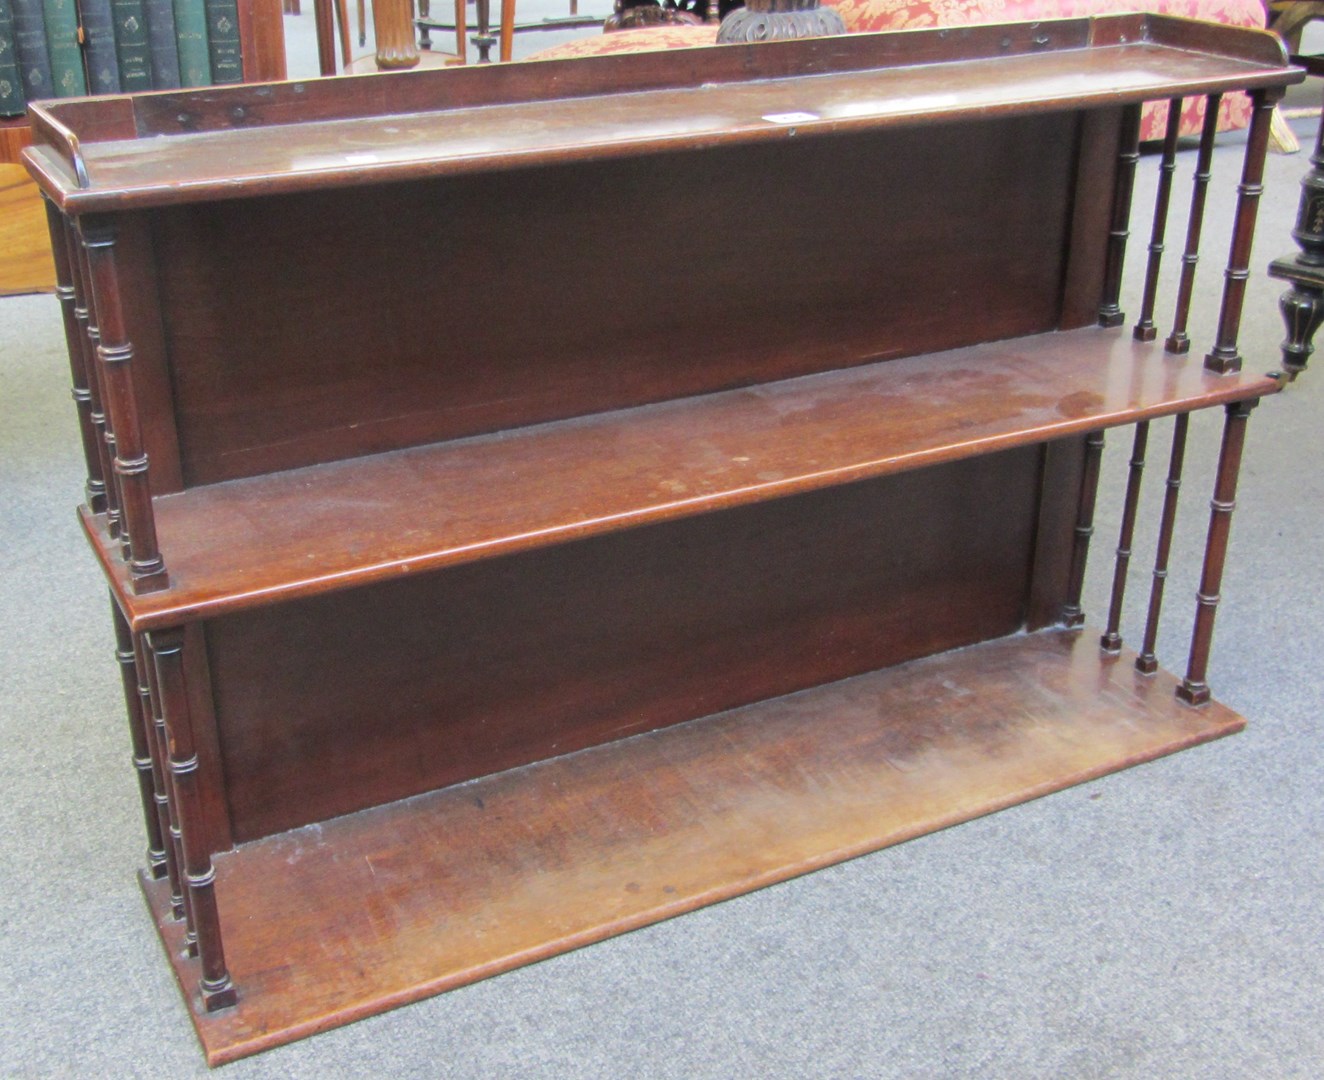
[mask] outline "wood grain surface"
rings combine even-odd
[[[0,295],[55,291],[56,277],[46,216],[39,190],[20,164],[0,164]]]
[[[100,516],[84,515],[85,524],[134,629],[214,615],[616,530],[888,474],[1123,423],[1278,392],[1281,382],[1263,375],[1212,376],[1195,360],[1167,357],[1159,344],[1135,344],[1128,333],[1092,328],[877,364],[510,432],[198,488],[156,499],[157,526],[172,588],[135,596]]]
[[[217,890],[239,1002],[232,1010],[201,1016],[194,996],[191,1011],[210,1063],[218,1064],[1032,798],[1239,730],[1245,721],[1216,702],[1196,709],[1176,701],[1170,675],[1139,676],[1129,650],[1113,658],[1099,653],[1096,633],[1045,632],[1002,639],[604,746],[255,842],[216,858]],[[167,917],[168,886],[144,883],[170,957],[191,995],[195,977],[178,949],[180,926]]]

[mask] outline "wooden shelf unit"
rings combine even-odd
[[[38,108],[27,163],[47,194],[89,481],[81,519],[112,587],[115,628],[149,843],[144,887],[210,1062],[222,1062],[1237,730],[1245,721],[1209,698],[1205,668],[1247,415],[1284,381],[1242,367],[1235,336],[1271,106],[1296,72],[1272,35],[1153,16],[1119,16],[49,104]],[[1134,654],[1116,636],[1128,561],[1120,558],[1102,644],[1083,631],[1080,603],[1104,429],[1176,416],[1172,467],[1179,471],[1187,416],[1216,406],[1228,413],[1191,656],[1183,679],[1156,670],[1152,628]],[[1122,329],[1119,296],[1141,103],[1241,89],[1255,100],[1222,314],[1207,357],[1189,354],[1187,281],[1167,341],[1158,340],[1149,286],[1136,330]],[[1198,180],[1187,234],[1198,236],[1204,197]]]

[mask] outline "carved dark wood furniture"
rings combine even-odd
[[[1271,107],[1295,72],[1273,35],[1155,17],[1121,16],[83,101],[39,107],[28,164],[47,195],[88,477],[82,522],[107,577],[148,839],[143,886],[210,1061],[222,1062],[1240,729],[1243,719],[1209,697],[1206,668],[1246,417],[1282,380],[1242,363],[1236,337]],[[1241,90],[1255,101],[1219,325],[1188,334],[1189,278],[1165,335],[1151,285],[1129,330],[1119,300],[1141,102]],[[1224,408],[1227,420],[1193,637],[1182,678],[1160,671],[1154,650],[1176,499],[1165,508],[1146,633],[1132,653],[1118,635],[1136,505],[1129,492],[1111,607],[1098,634],[1082,632],[1081,597],[1104,429],[1134,424],[1132,486],[1139,485],[1151,420],[1176,415],[1168,491],[1179,484],[1189,412]],[[437,298],[461,312],[485,308],[499,282],[501,313],[436,334]],[[1184,266],[1195,273],[1208,170],[1195,175]],[[1149,257],[1157,271],[1173,188],[1170,138]]]

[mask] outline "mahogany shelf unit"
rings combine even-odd
[[[1242,368],[1237,332],[1271,108],[1299,77],[1274,36],[1183,20],[1129,15],[49,103],[36,108],[28,166],[46,193],[88,476],[82,521],[107,578],[148,837],[144,888],[210,1063],[220,1063],[1238,730],[1245,721],[1210,698],[1205,674],[1247,415],[1285,380]],[[1142,103],[1244,92],[1255,102],[1218,325],[1194,354],[1187,328],[1214,130],[1202,136],[1171,334],[1161,341],[1153,318],[1177,139],[1170,126],[1139,322],[1124,329],[1120,294]],[[1189,414],[1213,407],[1227,413],[1187,673],[1159,671],[1154,650]],[[1130,424],[1135,442],[1112,598],[1100,639],[1085,632],[1080,608],[1104,430]],[[1132,652],[1118,634],[1150,420],[1176,416],[1146,633]]]

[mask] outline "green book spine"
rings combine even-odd
[[[51,65],[54,91],[58,97],[80,96],[87,93],[87,86],[78,39],[78,16],[74,0],[43,0],[48,51]]]
[[[128,93],[152,89],[152,74],[150,62],[150,48],[143,0],[112,0],[112,8],[121,90]]]
[[[13,14],[10,0],[0,0],[0,116],[16,116],[24,113],[26,100],[19,72],[14,34]]]
[[[211,77],[214,85],[243,82],[243,72],[236,0],[204,0],[207,24]]]
[[[198,87],[211,85],[211,70],[204,0],[173,0],[180,72],[180,85],[184,87]]]
[[[114,23],[110,0],[78,0],[81,24],[83,32],[84,65],[87,74],[90,92],[94,94],[121,92],[114,32]]]

